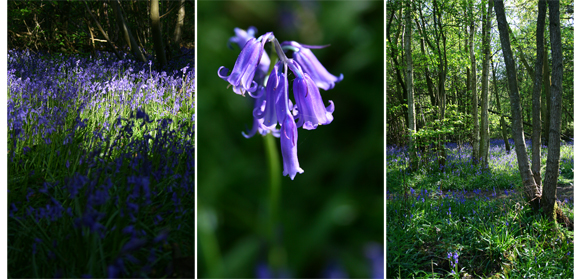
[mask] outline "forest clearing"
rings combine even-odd
[[[435,1],[387,1],[387,278],[573,278],[573,170],[574,166],[573,71],[573,3],[569,1],[501,1],[471,0]]]

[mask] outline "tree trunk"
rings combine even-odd
[[[511,149],[509,142],[506,125],[503,115],[500,115],[500,120],[502,136],[503,138],[506,151],[507,154],[509,154]],[[498,89],[494,66],[492,65],[492,72],[494,88],[497,106],[497,110],[501,113],[501,104],[500,102]]]
[[[472,154],[472,164],[478,164],[479,160],[479,131],[478,108],[478,101],[476,81],[476,72],[477,72],[475,56],[474,51],[474,46],[475,22],[473,14],[473,1],[471,1],[470,10],[471,19],[470,32],[470,40],[469,44],[470,52],[471,67],[472,73],[470,85],[471,85],[472,105],[472,118],[474,125],[472,133],[472,145],[473,149]]]
[[[568,228],[573,229],[573,224],[563,213],[555,203],[556,199],[557,184],[559,173],[560,147],[560,140],[559,136],[561,129],[561,112],[563,65],[561,35],[559,1],[549,1],[549,23],[552,60],[552,78],[551,93],[552,101],[550,105],[551,114],[550,123],[550,131],[547,161],[542,200],[542,209],[544,213],[554,220],[563,223]]]
[[[158,0],[150,0],[151,7],[150,10],[151,26],[153,38],[154,46],[156,53],[157,60],[160,64],[161,68],[165,67],[167,63],[165,55],[165,50],[163,44],[162,34],[161,29],[161,24],[159,16],[159,5]]]
[[[544,141],[545,139],[544,145],[548,145],[550,133],[551,105],[551,95],[550,88],[551,84],[550,77],[550,73],[548,57],[548,45],[545,37],[544,40],[544,45],[545,45],[543,58],[544,74],[543,72],[544,82],[543,80],[544,86],[544,91],[546,108],[546,112],[544,117],[547,121],[544,121]]]
[[[178,12],[177,16],[177,20],[174,32],[173,43],[178,47],[181,40],[182,34],[182,29],[184,24],[185,12],[185,0],[180,0]]]
[[[401,73],[402,66],[399,64],[398,55],[396,52],[398,41],[400,29],[397,29],[394,38],[394,43],[391,38],[390,29],[392,21],[394,17],[395,11],[398,10],[399,12],[399,17],[401,14],[400,9],[395,9],[393,8],[391,13],[387,22],[387,38],[390,48],[389,53],[395,66],[393,67],[395,70],[396,78],[401,89],[401,93],[396,96],[399,100],[401,104],[405,104],[404,100],[404,96],[408,96],[407,88],[403,79],[403,75]],[[406,106],[402,106],[403,112],[406,116],[408,113],[408,109]],[[407,128],[409,125],[408,121],[408,117],[404,117]]]
[[[414,139],[414,135],[416,130],[414,102],[413,83],[413,67],[411,42],[412,32],[411,7],[411,1],[407,1],[407,6],[405,12],[406,21],[405,34],[405,44],[407,81],[408,105],[409,150],[411,165],[411,170],[416,170],[418,166],[417,165],[417,157],[415,152]]]
[[[439,60],[439,79],[438,83],[439,105],[439,117],[441,125],[444,125],[446,106],[446,97],[445,82],[447,78],[448,62],[446,54],[446,38],[442,22],[442,13],[441,7],[439,7],[436,0],[433,1],[434,11],[434,22],[438,33],[436,38],[436,43]],[[439,137],[438,144],[438,162],[440,167],[446,165],[446,151],[443,145],[446,141],[446,137],[444,134]],[[441,44],[443,48],[441,51]]]
[[[136,59],[146,63],[146,58],[139,48],[135,39],[132,35],[130,30],[124,19],[118,0],[113,0],[112,2],[114,7],[119,25],[122,31],[126,42],[130,47],[133,54]]]
[[[510,44],[507,23],[505,14],[504,5],[502,0],[494,0],[496,14],[502,49],[507,75],[513,121],[512,128],[512,135],[514,140],[518,163],[519,170],[524,187],[525,195],[528,202],[534,210],[539,209],[539,201],[541,197],[540,191],[533,177],[530,167],[527,154],[523,130],[521,104],[516,78],[516,69]]]
[[[482,160],[482,165],[484,169],[488,169],[489,165],[489,123],[488,112],[489,102],[488,98],[489,80],[489,71],[490,49],[490,35],[492,10],[493,6],[491,2],[488,2],[488,9],[487,13],[484,13],[482,24],[483,30],[483,53],[484,57],[483,62],[482,85],[482,94],[481,117],[481,133],[479,155]]]
[[[535,65],[535,73],[533,90],[532,94],[533,102],[533,123],[532,146],[532,172],[537,185],[542,186],[540,170],[541,160],[541,95],[542,69],[544,47],[543,45],[544,39],[544,33],[546,9],[546,2],[541,0],[539,2],[536,38],[537,55]]]
[[[437,106],[436,96],[435,95],[433,87],[434,86],[431,78],[429,70],[428,65],[425,61],[424,63],[425,67],[425,76],[427,84],[427,87],[431,103],[433,106]],[[423,57],[427,57],[425,51],[424,43],[424,38],[421,38],[420,44],[421,50]]]

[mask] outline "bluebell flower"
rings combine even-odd
[[[263,83],[270,65],[270,59],[264,51],[261,56],[260,61],[255,71],[253,78],[257,85],[256,94],[250,96],[256,98],[254,108],[254,115],[259,112],[264,111],[264,102],[266,98],[265,93],[266,89],[263,85]],[[265,135],[271,132],[275,137],[279,137],[279,131],[272,125],[264,125],[264,119],[255,116],[251,130],[242,133],[243,137],[250,138],[257,132],[263,135]],[[228,44],[231,49],[230,43],[236,43],[242,50],[248,40],[253,39],[258,30],[254,27],[250,27],[247,31],[235,27],[236,36],[231,37]],[[238,93],[234,87],[234,92]]]
[[[293,83],[294,95],[298,112],[298,116],[299,120],[297,125],[308,130],[316,129],[318,125],[326,125],[331,123],[333,119],[334,105],[332,101],[329,101],[330,105],[325,108],[318,88],[308,73],[304,73],[295,61],[290,60],[289,68],[293,71],[296,76]]]
[[[265,89],[265,97],[262,102],[262,104],[259,108],[254,110],[254,117],[259,119],[263,119],[263,125],[267,127],[272,127],[276,125],[278,121],[276,110],[276,105],[279,100],[283,102],[284,97],[284,93],[287,92],[288,86],[287,78],[281,70],[281,68],[283,65],[282,61],[278,61],[275,65],[268,79],[266,88]]]
[[[297,172],[298,173],[302,173],[305,171],[300,168],[298,161],[297,154],[297,140],[298,136],[296,124],[294,121],[293,116],[288,112],[282,124],[280,139],[281,139],[281,145],[283,161],[284,170],[283,171],[283,176],[287,175],[293,180]]]
[[[285,47],[291,46],[294,50],[293,57],[303,68],[304,72],[308,73],[317,86],[325,90],[328,90],[333,88],[336,82],[340,82],[343,78],[342,74],[338,77],[335,76],[329,73],[326,69],[319,61],[310,49],[322,48],[327,46],[314,46],[302,45],[296,42],[293,41],[289,42],[283,42],[280,46]]]
[[[237,94],[243,95],[247,92],[255,92],[258,88],[258,83],[253,79],[264,52],[264,44],[274,36],[271,31],[256,39],[251,38],[246,42],[238,58],[230,75],[226,76],[229,70],[223,66],[218,69],[218,76],[227,81],[233,86],[233,90]]]
[[[250,38],[254,38],[257,33],[257,28],[253,26],[250,26],[247,31],[240,28],[235,28],[234,31],[236,35],[230,38],[228,42],[228,47],[232,48],[231,43],[233,43],[237,44],[240,48],[241,49]]]
[[[254,115],[253,120],[253,124],[252,129],[246,132],[242,132],[242,135],[247,138],[252,137],[257,132],[263,136],[271,132],[275,137],[279,137],[279,130],[275,128],[275,125],[269,126],[264,125],[264,118],[255,117],[265,110],[265,107],[267,103],[266,99],[267,95],[265,92],[266,88],[260,86],[258,90],[258,98],[256,98],[253,113]]]
[[[126,253],[142,248],[147,242],[148,241],[144,239],[132,238],[122,247],[121,252],[122,253]]]

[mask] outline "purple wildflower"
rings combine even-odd
[[[329,90],[333,88],[336,82],[340,82],[343,78],[342,74],[338,77],[335,76],[329,73],[326,69],[319,61],[310,49],[323,48],[327,46],[314,46],[302,45],[296,42],[295,41],[281,43],[282,47],[286,47],[291,46],[294,50],[293,58],[301,65],[304,71],[310,75],[312,79],[318,87],[325,90]]]
[[[298,118],[300,119],[297,125],[309,130],[316,129],[318,125],[326,125],[331,123],[333,119],[334,105],[331,100],[329,107],[324,107],[320,93],[317,86],[307,73],[303,73],[299,65],[295,62],[291,61],[289,66],[293,71],[296,76],[293,84],[294,90],[294,95],[298,110]]]
[[[264,53],[264,44],[271,39],[274,35],[270,32],[265,34],[257,39],[251,38],[246,42],[238,58],[230,75],[226,76],[229,70],[223,66],[218,69],[218,75],[223,79],[229,82],[233,87],[234,92],[237,94],[244,95],[246,91],[251,93],[256,91],[258,87],[258,83],[254,79],[255,74],[263,53]]]
[[[288,113],[286,116],[282,125],[281,138],[281,144],[284,168],[283,172],[283,176],[287,175],[293,180],[297,172],[298,173],[302,173],[305,171],[300,168],[298,161],[297,154],[297,141],[298,135],[296,125],[291,114]]]

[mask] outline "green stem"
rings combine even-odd
[[[269,214],[268,235],[270,242],[270,250],[268,258],[270,266],[275,268],[281,266],[283,259],[281,256],[281,250],[280,244],[276,237],[276,228],[278,225],[278,210],[280,197],[281,181],[281,171],[279,155],[279,151],[275,142],[275,138],[270,133],[264,137],[265,143],[265,148],[268,164],[269,180],[270,184],[269,203]]]

